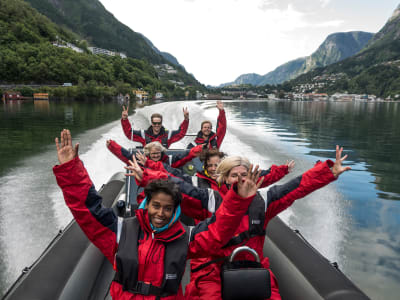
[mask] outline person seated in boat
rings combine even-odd
[[[225,153],[216,148],[206,149],[202,151],[199,157],[200,161],[203,162],[203,170],[196,173],[197,182],[194,183],[194,185],[200,188],[211,188],[218,191],[219,187],[216,181],[218,177],[218,175],[216,172],[218,166],[221,161],[226,155]]]
[[[123,106],[122,116],[121,120],[121,124],[124,132],[127,138],[133,141],[141,143],[144,146],[150,142],[159,141],[165,148],[169,148],[171,144],[176,142],[182,139],[185,135],[187,131],[189,124],[189,112],[187,108],[183,108],[184,121],[180,125],[179,129],[171,131],[165,129],[162,124],[163,118],[161,114],[157,113],[152,114],[150,119],[151,123],[150,127],[145,130],[134,130],[131,125],[128,118],[128,114],[129,104],[127,107]]]
[[[219,111],[219,114],[217,120],[217,125],[216,132],[212,132],[212,124],[210,120],[206,120],[201,123],[201,128],[197,135],[197,136],[194,142],[196,145],[203,144],[207,144],[211,148],[220,148],[223,140],[226,133],[227,124],[225,112],[224,107],[222,101],[218,100],[216,105]],[[195,147],[191,142],[188,146],[188,148]]]
[[[136,152],[136,157],[141,165],[146,167],[153,162],[161,162],[165,164],[169,165],[174,168],[179,168],[183,166],[188,162],[199,155],[203,148],[201,144],[189,150],[185,150],[178,154],[168,155],[166,153],[167,149],[159,143],[161,142],[156,141],[148,144],[143,148],[143,154],[139,151]],[[109,150],[117,157],[122,161],[128,165],[129,165],[129,160],[132,160],[133,153],[121,146],[113,140],[107,140],[106,145]]]
[[[199,156],[200,160],[202,163],[202,171],[197,171],[196,176],[192,176],[192,184],[200,188],[210,188],[222,194],[224,194],[229,190],[225,184],[220,184],[216,181],[218,176],[216,170],[221,161],[226,155],[217,148],[206,148],[208,149],[203,149]],[[261,188],[266,187],[280,180],[292,170],[295,164],[294,161],[287,161],[285,165],[273,165],[268,169],[261,171],[261,174],[264,178]],[[152,163],[145,166],[151,169],[157,171],[165,172],[165,174],[160,176],[165,176],[171,175],[176,177],[183,178],[184,173],[180,170],[175,170],[171,167],[167,168],[160,164],[156,164]]]
[[[258,166],[250,168],[245,178],[241,178],[225,197],[223,203],[213,216],[212,221],[203,222],[194,227],[188,228],[179,222],[181,193],[177,185],[171,181],[158,179],[148,184],[145,189],[146,198],[136,212],[136,217],[123,219],[117,217],[112,208],[102,207],[102,198],[97,192],[78,154],[79,143],[73,147],[70,131],[65,129],[61,133],[61,140],[55,139],[59,164],[53,167],[57,182],[63,192],[64,198],[76,221],[92,243],[97,246],[114,267],[116,274],[110,286],[110,295],[114,299],[183,299],[181,283],[187,259],[208,256],[219,256],[223,245],[229,241],[253,199],[260,184]],[[143,177],[143,172],[136,162],[129,168],[139,182]]]
[[[238,246],[246,245],[254,249],[258,253],[264,267],[269,269],[269,263],[268,258],[263,256],[263,249],[267,225],[272,218],[293,204],[295,200],[302,198],[316,190],[321,188],[338,178],[342,173],[352,168],[341,166],[347,155],[342,157],[343,148],[336,146],[336,158],[335,162],[328,160],[324,162],[317,162],[315,166],[301,175],[284,184],[272,186],[263,198],[258,192],[233,237],[223,248],[226,257]],[[210,193],[210,189],[200,189],[177,178],[170,176],[171,180],[179,184],[182,195],[182,212],[198,221],[209,217],[223,202],[221,195],[237,182],[239,178],[245,176],[249,170],[250,162],[245,157],[226,157],[218,166],[216,172],[218,176],[217,182],[220,187],[218,192]],[[213,257],[206,259],[192,260],[191,282],[186,286],[186,292],[189,299],[221,299],[220,264],[214,263],[202,268],[204,263],[212,261]],[[271,277],[272,299],[281,299],[275,277],[270,270]],[[239,255],[238,259],[251,259],[251,256]],[[142,180],[148,181],[151,177]]]

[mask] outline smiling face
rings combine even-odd
[[[221,159],[218,155],[210,157],[207,161],[207,165],[206,169],[208,174],[212,179],[216,180],[218,176],[217,175],[216,171],[217,167],[221,160]]]
[[[212,125],[211,123],[205,122],[202,126],[201,131],[204,137],[208,137],[210,134],[212,129]]]
[[[149,158],[154,161],[156,162],[161,160],[162,154],[161,149],[160,149],[157,147],[152,147],[149,152]]]
[[[152,123],[153,132],[154,134],[158,134],[160,132],[162,125],[162,119],[158,117],[153,117],[151,121]]]
[[[243,178],[247,176],[248,170],[246,167],[241,165],[242,166],[238,166],[231,169],[229,173],[227,178],[225,180],[227,184],[233,184],[237,182],[238,180],[238,175],[240,174],[242,177]]]
[[[169,223],[172,217],[174,210],[174,201],[171,195],[169,195],[163,192],[158,192],[160,193],[153,194],[151,198],[145,207],[148,211],[149,220],[155,228],[161,228]]]

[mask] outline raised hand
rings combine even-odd
[[[124,105],[123,107],[122,114],[121,118],[125,120],[128,119],[128,114],[129,106],[129,102],[126,108],[125,107]]]
[[[148,158],[141,152],[139,151],[137,151],[136,156],[137,161],[142,165],[145,166],[145,164]]]
[[[189,120],[189,112],[187,107],[185,107],[184,109],[183,107],[183,112],[184,118],[185,120]]]
[[[130,159],[129,164],[131,165],[124,168],[126,169],[132,172],[133,173],[124,174],[127,176],[135,176],[135,177],[139,182],[142,181],[143,177],[143,171],[139,165],[138,164],[133,154],[132,157],[132,162]]]
[[[242,198],[246,198],[251,196],[255,194],[261,185],[264,179],[264,177],[257,183],[258,180],[261,172],[258,165],[253,169],[253,165],[251,164],[248,172],[246,177],[244,179],[239,173],[237,187],[238,185],[238,195],[242,197]]]
[[[220,100],[218,100],[216,104],[216,105],[219,110],[223,110],[224,109],[223,102]]]
[[[351,167],[347,166],[348,167],[343,167],[342,164],[342,162],[346,159],[348,155],[346,153],[346,155],[342,157],[343,147],[339,147],[339,145],[336,145],[336,159],[334,164],[332,168],[331,169],[334,176],[337,177],[341,174],[346,171],[351,170]]]
[[[290,160],[289,162],[287,159],[286,164],[288,167],[288,173],[290,173],[294,168],[295,164],[294,160]]]
[[[79,143],[76,144],[74,148],[72,145],[72,139],[70,131],[66,129],[61,130],[60,139],[61,140],[60,144],[58,138],[55,138],[55,142],[57,150],[58,159],[60,163],[61,164],[65,163],[75,158],[78,154],[79,147]]]

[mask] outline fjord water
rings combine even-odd
[[[352,171],[343,174],[339,180],[303,199],[296,201],[292,207],[280,215],[293,228],[299,229],[311,244],[330,260],[338,262],[340,269],[373,299],[397,299],[400,285],[400,189],[400,106],[396,103],[256,101],[224,102],[228,120],[228,131],[221,149],[231,155],[244,155],[265,168],[273,164],[283,164],[288,159],[295,159],[296,169],[283,180],[297,176],[311,167],[316,160],[334,159],[334,148],[336,144],[342,145],[349,156],[346,164],[352,167]],[[29,102],[2,104],[0,111],[0,296],[18,276],[23,268],[32,264],[59,230],[72,219],[64,204],[61,193],[55,182],[51,168],[57,161],[54,146],[54,139],[63,127],[71,129],[75,142],[80,142],[80,156],[97,188],[107,181],[113,173],[122,170],[122,163],[110,154],[105,147],[105,141],[110,138],[127,147],[134,145],[122,133],[120,122],[121,106],[116,103],[60,103],[54,102],[37,104]],[[162,112],[167,129],[176,129],[183,119],[182,107],[188,106],[190,113],[189,133],[197,132],[201,121],[205,119],[213,120],[214,127],[218,113],[214,102],[169,102],[135,108],[136,113],[130,116],[137,128],[147,128],[149,116],[154,112]],[[194,138],[188,137],[172,146],[180,149]]]

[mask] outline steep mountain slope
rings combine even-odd
[[[161,63],[165,60],[160,55],[151,49],[141,35],[135,32],[128,27],[121,23],[110,13],[105,8],[98,0],[24,0],[31,4],[37,10],[51,19],[55,23],[66,27],[75,32],[84,38],[91,44],[101,48],[125,52],[129,57],[141,59],[146,59],[153,63]]]
[[[169,53],[160,51],[157,47],[155,47],[153,43],[146,37],[144,35],[140,34],[146,42],[153,50],[154,51],[163,57],[169,62],[177,66],[184,68],[183,66],[179,64],[178,60],[172,55]]]
[[[104,7],[98,0],[24,0],[30,3],[33,7],[59,25],[67,28],[78,34],[89,42],[89,44],[98,47],[126,53],[129,57],[146,60],[152,64],[174,64],[177,68],[177,73],[172,76],[166,76],[165,80],[171,79],[172,80],[182,81],[186,84],[198,86],[201,85],[192,74],[187,73],[183,66],[179,64],[175,57],[168,53],[161,52],[146,38],[142,34],[135,32],[120,22],[109,12]]]
[[[262,76],[255,74],[252,77],[248,77],[244,75],[239,76],[234,82],[235,84],[242,83],[257,85],[274,84],[278,84],[287,81],[318,67],[323,67],[342,60],[355,54],[361,50],[368,42],[374,34],[366,32],[354,31],[356,32],[344,32],[334,33],[328,36],[325,40],[311,56],[299,58],[286,63],[278,67],[274,70]],[[249,79],[245,82],[243,78]]]
[[[300,76],[289,83],[295,85],[301,83],[310,82],[317,76],[328,74],[335,74],[342,73],[346,75],[344,78],[328,85],[325,91],[345,91],[357,93],[363,93],[374,94],[378,96],[384,96],[400,94],[400,5],[394,12],[382,29],[373,37],[364,49],[355,55],[337,63],[312,71]]]

